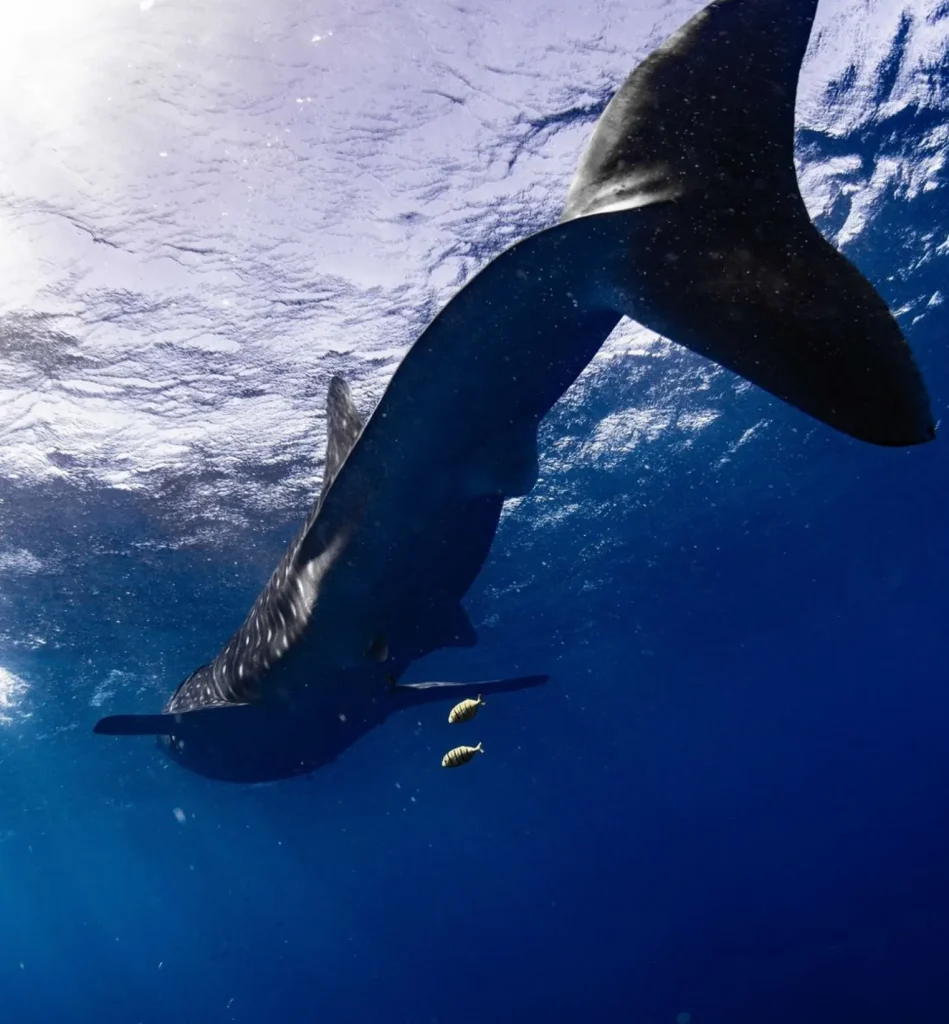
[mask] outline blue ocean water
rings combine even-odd
[[[179,132],[193,147],[163,148],[122,208],[104,205],[115,181],[91,177],[94,200],[63,178],[12,184],[3,209],[29,260],[3,308],[5,414],[0,550],[0,988],[4,1020],[23,1022],[386,1021],[424,1024],[535,1020],[699,1024],[949,1021],[948,702],[944,666],[949,560],[946,440],[907,451],[872,448],[834,433],[688,354],[634,332],[612,342],[543,425],[541,483],[511,508],[466,606],[482,640],[474,650],[438,653],[412,669],[413,680],[551,672],[546,688],[495,698],[471,728],[487,753],[464,771],[442,772],[444,707],[403,712],[313,777],[250,788],[206,781],[163,760],[151,742],[93,737],[94,720],[119,706],[150,710],[230,635],[302,518],[319,479],[322,392],[329,372],[347,372],[364,407],[376,399],[397,358],[447,293],[505,243],[497,222],[533,230],[561,200],[584,133],[629,67],[697,5],[591,6],[588,26],[564,5],[535,16],[552,23],[517,65],[510,39],[529,16],[515,9],[432,4],[417,11],[329,10],[320,17],[278,4],[256,36],[242,7],[228,29],[202,35],[226,124],[162,64],[160,40],[186,38],[187,11],[143,3],[133,14],[166,19],[146,32],[104,3],[78,43],[152,39],[126,112],[182,90]],[[798,147],[805,193],[822,230],[850,255],[897,313],[943,418],[949,393],[944,300],[949,262],[946,6],[823,2],[819,35],[803,77]],[[325,250],[342,244],[339,275],[302,268],[321,243],[304,230],[284,244],[280,185],[252,215],[201,177],[202,169],[260,156],[252,131],[281,122],[266,95],[308,102],[326,86],[328,116],[304,124],[282,155],[324,182]],[[427,163],[390,155],[386,135],[430,78],[440,90],[447,65],[458,117],[418,121],[395,149],[433,135]],[[350,106],[365,80],[332,77],[371,44],[395,97],[373,136]],[[345,162],[389,188],[369,219],[352,212]],[[277,67],[270,94],[238,81],[243,39],[263,67]],[[324,22],[338,24],[342,57],[296,59]],[[213,235],[202,218],[208,188],[243,226]],[[108,151],[114,129],[95,96],[78,114]],[[478,119],[497,149],[479,166],[468,122]],[[479,99],[479,73],[510,62],[509,76]],[[61,218],[73,208],[81,231],[60,251]],[[43,129],[77,147],[82,140],[55,120]],[[446,136],[455,139],[461,167],[438,155]],[[258,194],[285,164],[277,162],[251,183]],[[335,137],[334,109],[360,130]],[[24,282],[41,265],[50,278],[31,293]],[[467,45],[470,21],[495,25]],[[532,54],[546,89],[526,82]]]

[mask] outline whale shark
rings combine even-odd
[[[113,715],[96,723],[97,734],[152,735],[173,760],[208,777],[244,782],[289,777],[325,765],[400,708],[460,697],[461,684],[400,682],[409,665],[436,649],[473,646],[478,638],[461,603],[488,556],[505,500],[527,494],[538,480],[538,426],[625,315],[720,365],[838,432],[878,446],[909,446],[936,436],[925,385],[895,318],[861,271],[821,236],[808,215],[798,186],[793,153],[796,85],[818,0],[713,0],[637,66],[603,111],[584,150],[559,223],[517,242],[492,260],[448,302],[403,357],[370,417],[362,418],[343,379],[334,377],[327,396],[327,447],[323,486],[309,514],[245,619],[215,659],[184,680],[159,714]],[[547,675],[472,682],[470,692],[512,691],[542,684]]]
[[[356,480],[354,500],[330,520],[326,502],[364,426],[345,380],[337,376],[331,379],[327,396],[327,438],[322,489],[307,520],[288,548],[239,629],[212,662],[197,669],[181,683],[159,714],[108,715],[93,727],[99,735],[156,735],[160,750],[188,769],[211,779],[245,783],[264,782],[306,774],[331,762],[358,739],[399,710],[439,701],[456,702],[470,692],[493,694],[529,688],[549,681],[543,674],[473,682],[399,682],[411,662],[440,647],[474,646],[477,637],[460,601],[481,568],[499,522],[501,502],[490,495],[482,500],[418,503],[418,519],[390,518],[383,504],[371,500],[386,479]],[[380,531],[401,536],[418,571],[413,575],[403,566],[395,547],[380,560],[375,579],[367,579],[357,559],[362,532],[377,538]],[[398,597],[383,605],[377,600],[380,586]],[[332,644],[322,642],[338,628],[347,632]],[[328,611],[324,603],[333,602],[325,619],[315,617],[316,607]],[[396,585],[391,573],[407,572]]]

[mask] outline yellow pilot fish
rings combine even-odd
[[[449,724],[454,724],[467,721],[475,717],[479,710],[485,703],[480,693],[476,700],[468,699],[462,701],[453,707],[449,713],[448,720]]]
[[[469,746],[459,746],[454,748],[444,755],[441,762],[443,767],[451,768],[460,766],[470,761],[475,754],[484,752],[482,746],[481,741],[475,747]]]

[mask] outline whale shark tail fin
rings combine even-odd
[[[620,208],[626,209],[683,198],[699,191],[713,198],[728,188],[761,192],[764,204],[800,197],[794,165],[794,122],[797,82],[817,7],[816,0],[713,0],[637,66],[610,100],[588,142],[570,188],[562,220]]]
[[[799,190],[794,162],[794,110],[798,79],[818,0],[713,0],[635,69],[605,109],[586,148],[568,196],[562,222],[590,217],[623,218],[629,244],[615,259],[600,290],[616,310],[725,367],[830,426],[862,440],[883,445],[912,445],[936,436],[926,388],[897,322],[863,273],[822,237],[811,221]]]

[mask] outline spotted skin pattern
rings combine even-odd
[[[261,682],[271,668],[299,641],[305,630],[317,597],[318,561],[301,564],[300,553],[305,539],[316,520],[326,494],[363,428],[363,419],[354,404],[348,386],[341,377],[333,377],[327,399],[328,434],[324,480],[320,495],[303,526],[291,543],[241,626],[211,663],[200,667],[179,686],[164,708],[164,713],[182,713],[198,709],[246,704],[261,698]]]

